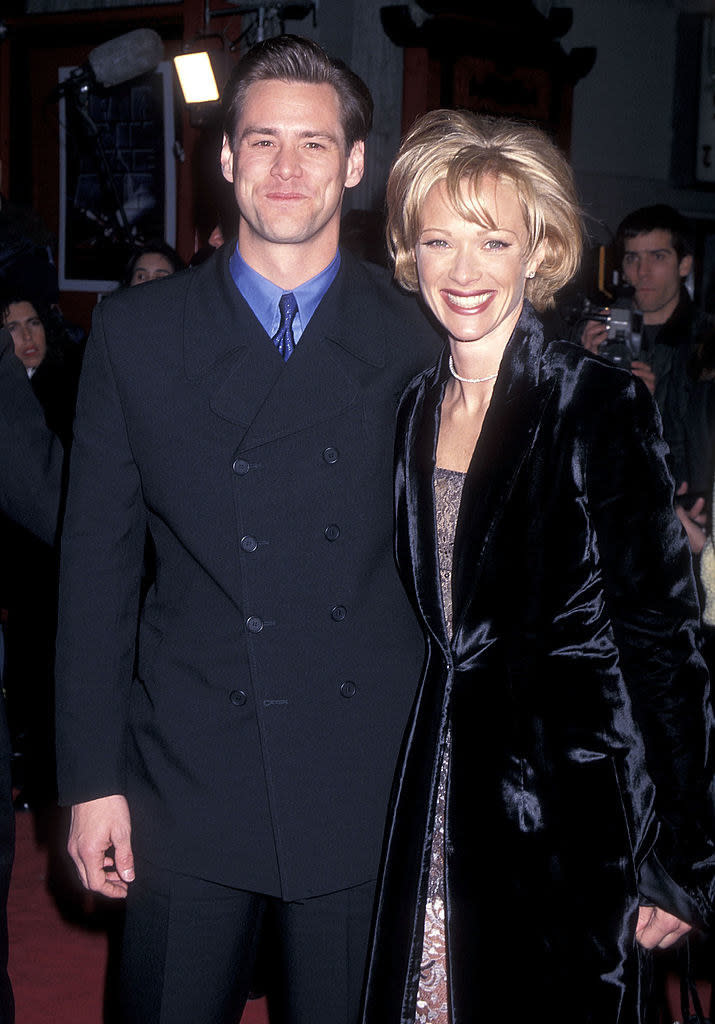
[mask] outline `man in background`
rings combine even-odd
[[[633,305],[643,316],[640,358],[632,360],[632,373],[641,378],[654,396],[661,414],[664,436],[670,448],[670,467],[684,502],[697,501],[697,514],[701,514],[711,489],[713,468],[712,408],[711,385],[701,380],[697,365],[701,349],[709,346],[713,333],[713,320],[694,306],[685,283],[693,268],[693,238],[691,224],[677,210],[663,203],[638,209],[626,216],[617,228],[616,242],[625,281],[634,288]],[[595,353],[606,340],[607,325],[589,320],[582,333],[582,343]]]

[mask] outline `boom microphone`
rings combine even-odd
[[[88,56],[88,63],[98,84],[108,88],[123,83],[155,69],[163,56],[163,44],[160,36],[153,30],[146,28],[134,30],[102,44],[91,51]]]
[[[102,44],[90,51],[87,61],[77,68],[53,90],[49,100],[57,100],[74,89],[85,90],[97,84],[106,88],[121,84],[155,69],[163,57],[163,44],[161,38],[154,30],[144,28],[134,30]]]

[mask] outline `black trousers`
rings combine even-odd
[[[123,1024],[238,1024],[254,979],[259,952],[267,957],[260,970],[268,1001],[271,1024],[357,1024],[374,896],[374,882],[303,901],[289,902],[180,875],[140,862],[128,895],[120,979]]]

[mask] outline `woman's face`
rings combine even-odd
[[[422,227],[415,250],[420,290],[430,309],[446,329],[451,341],[467,343],[487,340],[506,345],[522,309],[526,276],[537,269],[540,259],[539,251],[527,262],[524,255],[528,245],[528,234],[517,192],[511,183],[491,177],[485,180],[481,202],[498,227],[490,229],[464,219],[447,200],[444,184],[439,182],[430,189],[423,206],[421,220]]]
[[[160,253],[145,253],[137,259],[130,281],[131,286],[159,278],[169,276],[174,273],[174,269],[171,263],[167,257]]]
[[[13,341],[15,355],[21,360],[26,369],[34,369],[38,367],[45,357],[47,348],[45,328],[35,308],[30,302],[23,301],[9,304],[3,325],[10,331]]]

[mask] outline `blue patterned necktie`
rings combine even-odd
[[[295,344],[292,327],[293,320],[298,310],[298,306],[293,292],[289,292],[282,295],[279,302],[280,322],[278,329],[272,340],[284,360],[287,361],[294,350]]]

